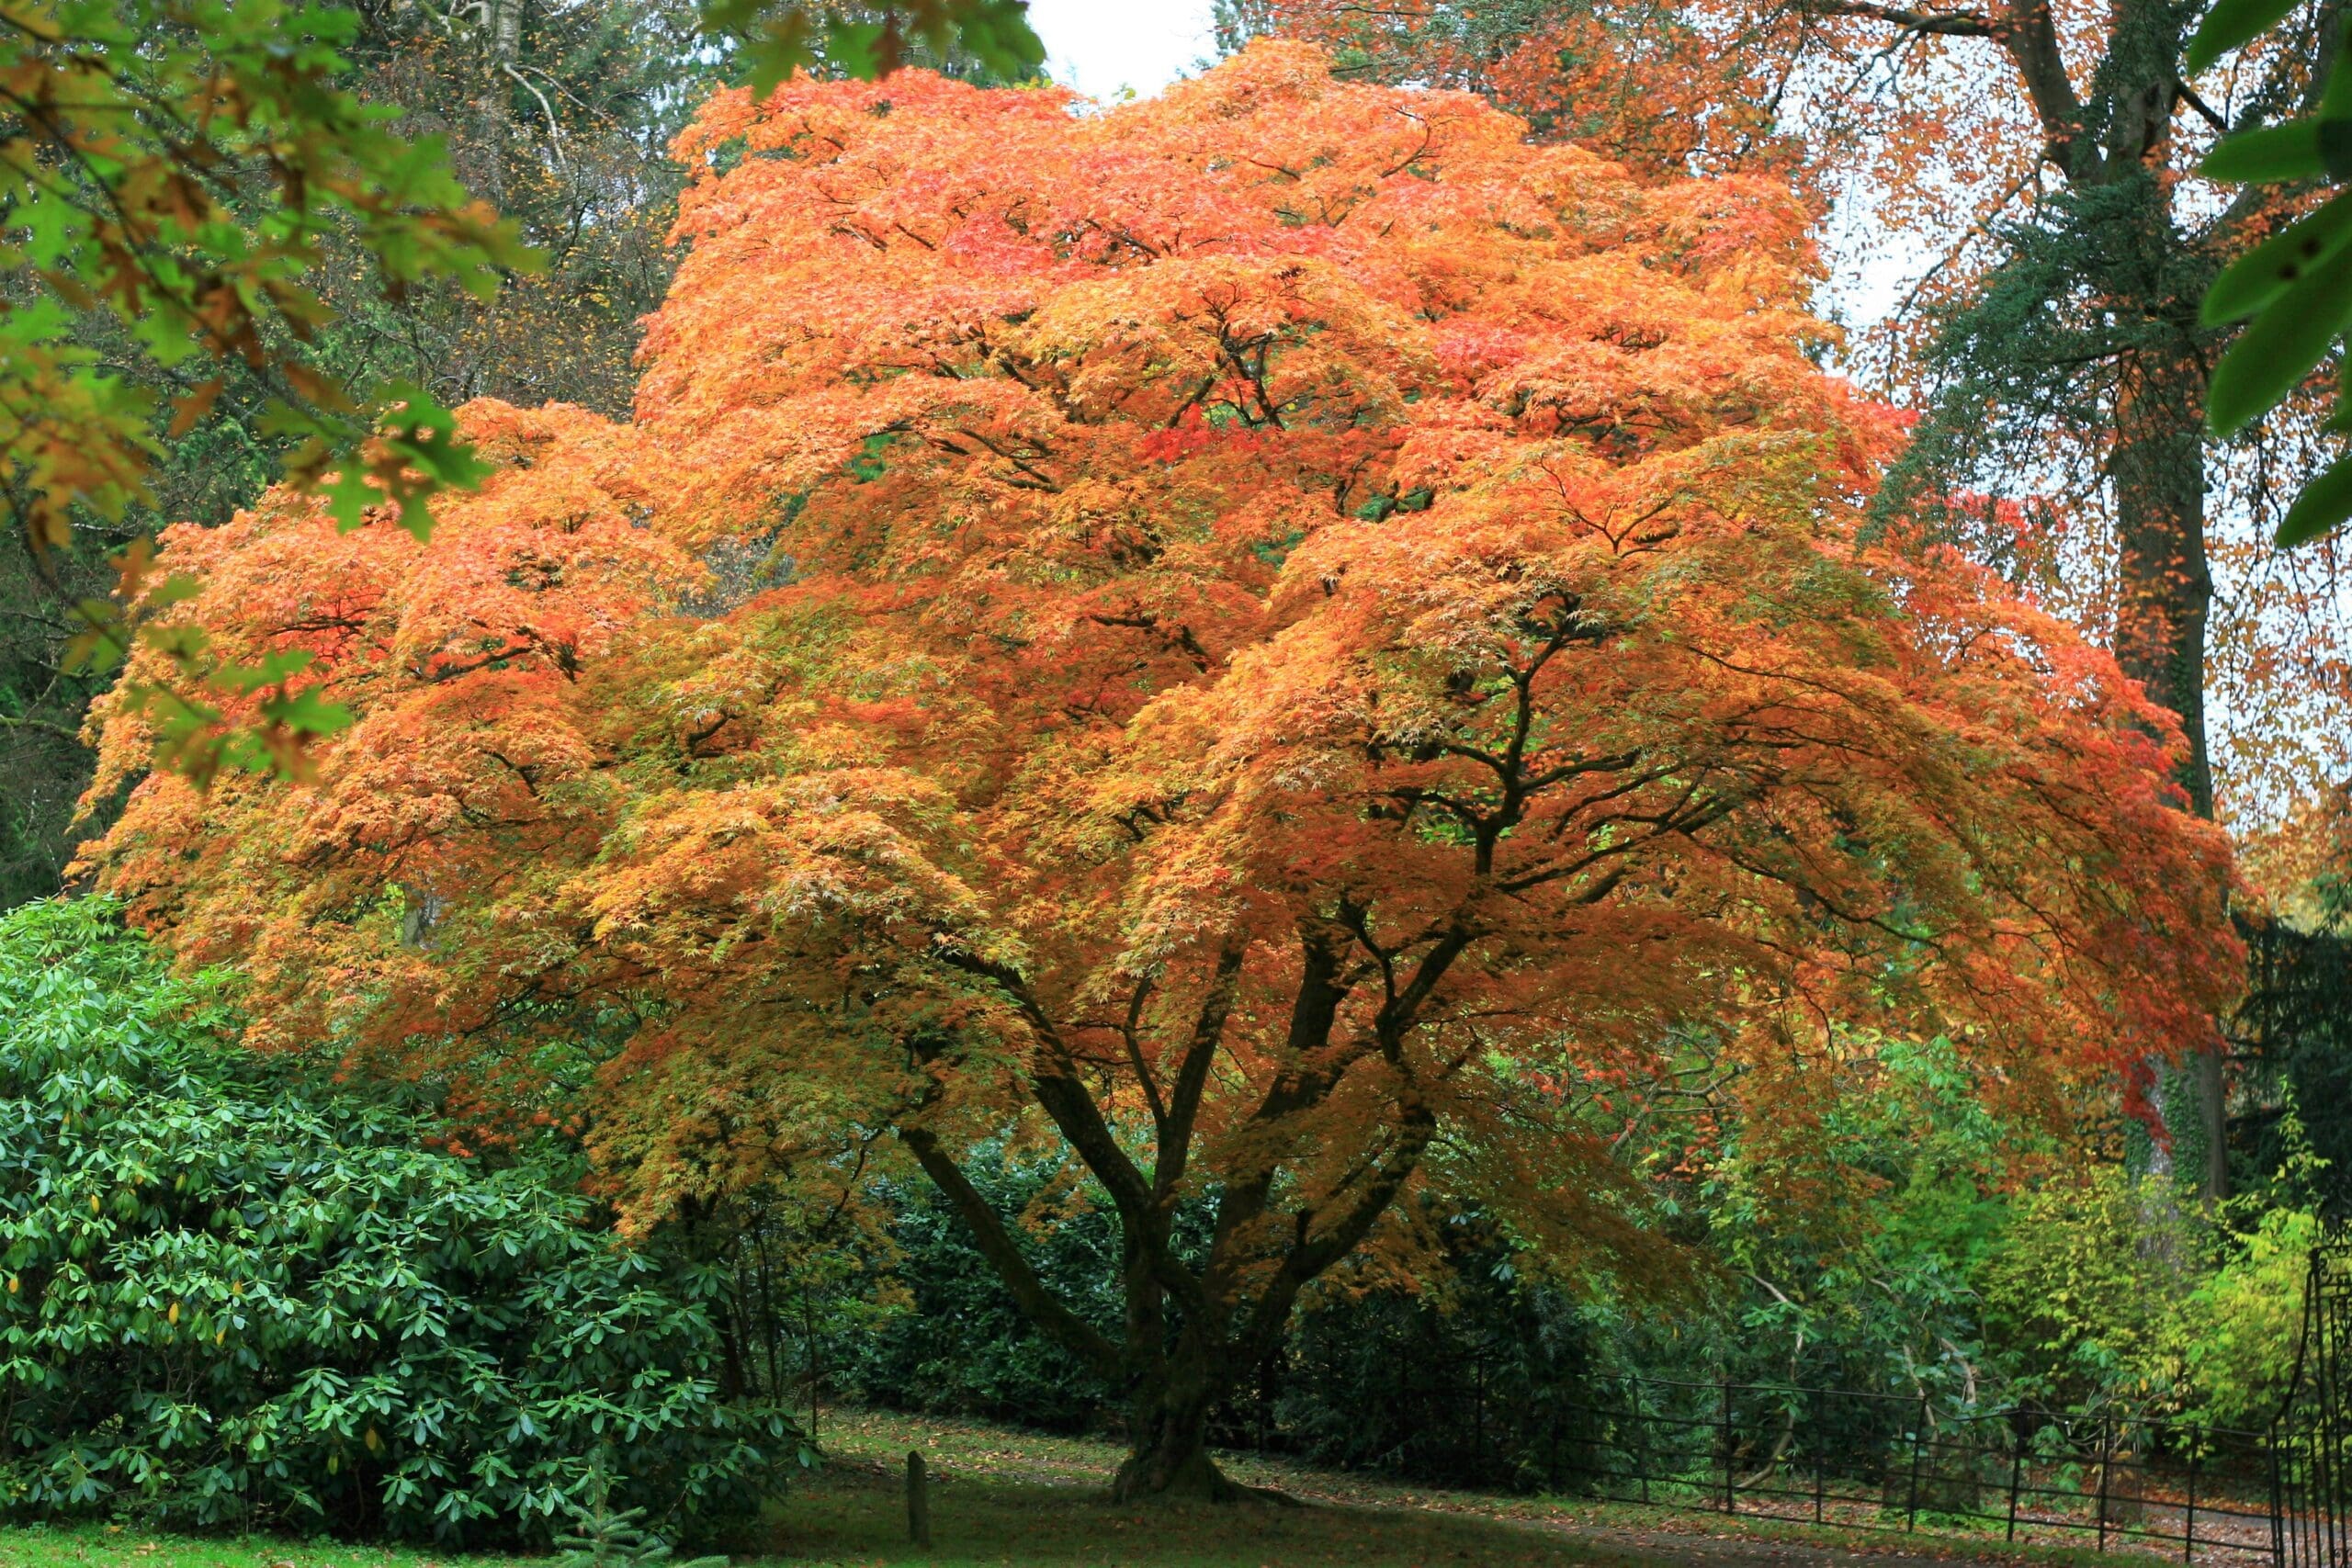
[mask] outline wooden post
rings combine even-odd
[[[1724,1469],[1724,1512],[1736,1513],[1736,1480],[1734,1465],[1734,1439],[1732,1423],[1732,1390],[1727,1375],[1721,1382],[1720,1434]]]
[[[1826,1434],[1827,1427],[1823,1413],[1825,1394],[1823,1390],[1815,1389],[1812,1393],[1814,1459],[1814,1502],[1815,1522],[1818,1525],[1824,1522],[1826,1484]]]
[[[906,1483],[908,1519],[910,1542],[919,1547],[929,1548],[932,1542],[926,1461],[920,1452],[910,1450],[907,1456],[907,1475]]]
[[[1915,1530],[1919,1500],[1919,1483],[1921,1463],[1928,1422],[1929,1408],[1928,1397],[1922,1394],[1916,1424],[1909,1474],[1905,1531]]]
[[[2100,1455],[2098,1502],[2098,1551],[2105,1552],[2108,1531],[2108,1506],[2109,1492],[2109,1472],[2111,1467],[2113,1442],[2111,1419],[2104,1416],[2100,1419]]]
[[[2012,1466],[2007,1493],[2007,1540],[2012,1544],[2016,1540],[2018,1509],[2022,1469],[2028,1429],[2016,1411],[2012,1411],[2009,1421],[2012,1448]]]
[[[2193,1562],[2197,1474],[2200,1450],[2195,1427],[2188,1427],[2189,1450],[2184,1528],[2184,1563]]]

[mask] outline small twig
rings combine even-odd
[[[83,744],[79,731],[44,719],[29,716],[21,717],[0,714],[0,726],[7,728],[31,730],[51,735],[76,745]]]

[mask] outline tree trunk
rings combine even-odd
[[[2215,812],[2205,723],[2205,647],[2212,589],[2204,533],[2204,363],[2186,330],[2165,326],[2123,364],[2117,401],[2116,442],[2111,468],[2116,502],[2119,588],[2115,646],[2119,662],[2154,698],[2177,715],[2189,747],[2177,776],[2197,815],[2211,819]],[[2227,1196],[2226,1081],[2217,1047],[2199,1057],[2188,1077],[2194,1088],[2194,1111],[2205,1147],[2197,1177],[2201,1197],[2212,1201]],[[2168,211],[2155,201],[2143,243],[2161,247],[2174,243]]]
[[[2197,1062],[2199,1110],[2205,1138],[2205,1170],[2200,1190],[2202,1197],[2214,1201],[2232,1196],[2226,1142],[2228,1130],[2227,1082],[2223,1046],[2217,1044],[2200,1055]]]
[[[2113,460],[2119,557],[2116,653],[2125,672],[2143,682],[2150,695],[2178,715],[2190,749],[2177,776],[2198,815],[2211,818],[2214,806],[2204,717],[2205,634],[2213,592],[2204,537],[2203,369],[2191,346],[2185,343],[2156,353],[2140,353],[2125,367],[2117,406],[2116,446]]]
[[[1207,1403],[1197,1398],[1144,1397],[1134,1409],[1130,1452],[1112,1484],[1114,1499],[1123,1502],[1157,1498],[1187,1498],[1218,1502],[1237,1501],[1255,1494],[1226,1477],[1208,1455],[1205,1441]]]
[[[1131,1449],[1114,1478],[1112,1491],[1114,1501],[1193,1500],[1222,1504],[1258,1502],[1296,1506],[1295,1500],[1280,1491],[1247,1485],[1228,1478],[1209,1455],[1206,1444],[1207,1414],[1214,1404],[1228,1391],[1229,1380],[1218,1380],[1212,1393],[1209,1382],[1192,1376],[1180,1387],[1170,1385],[1139,1395],[1131,1404]]]
[[[474,107],[480,139],[489,153],[475,193],[503,210],[506,207],[514,83],[508,73],[519,57],[524,0],[484,0],[482,14],[483,31],[481,86]]]
[[[1209,1412],[1234,1391],[1238,1369],[1250,1365],[1248,1356],[1219,1336],[1200,1337],[1188,1325],[1135,1387],[1130,1398],[1130,1451],[1112,1483],[1115,1501],[1192,1500],[1222,1503],[1258,1501],[1289,1505],[1293,1500],[1277,1491],[1246,1485],[1226,1476],[1210,1456],[1205,1443]]]

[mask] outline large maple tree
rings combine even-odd
[[[1134,1445],[1120,1494],[1232,1493],[1202,1448],[1209,1409],[1274,1343],[1302,1290],[1348,1258],[1424,1268],[1430,1213],[1472,1201],[1562,1258],[1653,1253],[1611,1143],[1693,1031],[1791,1127],[1813,1116],[1860,1039],[1839,1022],[1951,1034],[2022,1106],[2202,1042],[2230,965],[2220,835],[2183,809],[2179,728],[2100,652],[1949,552],[1861,526],[1898,423],[1815,367],[1805,212],[1778,185],[1747,178],[1645,183],[1464,95],[1336,85],[1312,48],[1264,44],[1154,101],[1080,115],[1055,91],[983,91],[924,74],[719,96],[677,147],[696,171],[679,225],[691,251],[650,333],[635,422],[474,404],[465,430],[497,470],[475,495],[443,499],[430,547],[384,519],[340,536],[318,502],[285,492],[224,529],[174,533],[166,556],[207,585],[177,607],[241,655],[280,657],[358,715],[303,787],[148,777],[92,864],[185,961],[243,968],[255,1037],[458,1071],[491,1102],[525,1097],[552,1043],[593,1033],[613,1048],[591,1097],[591,1142],[640,1224],[890,1135],[947,1196],[1026,1313],[1128,1399]],[[973,1149],[1008,1134],[1057,1140],[1084,1164],[1121,1226],[1125,1322],[1105,1329],[1057,1298],[967,1172]],[[111,779],[147,755],[130,712],[106,729]],[[1214,1211],[1205,1239],[1177,1235],[1185,1203]]]

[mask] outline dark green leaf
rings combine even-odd
[[[2316,267],[2342,258],[2352,243],[2352,192],[2346,192],[2245,254],[2228,267],[2207,291],[2201,316],[2207,326],[2217,326],[2250,316]]]
[[[2187,51],[2187,67],[2193,73],[2211,67],[2224,53],[2246,43],[2260,33],[2278,23],[2293,11],[2300,0],[2218,0],[2193,35]]]
[[[2225,182],[2266,182],[2319,177],[2326,170],[2326,161],[2321,150],[2319,120],[2301,120],[2233,134],[2218,143],[2206,157],[2200,171],[2207,178]]]
[[[2352,517],[2352,457],[2339,458],[2309,483],[2281,522],[2276,536],[2276,543],[2284,548],[2298,546],[2326,534]]]
[[[2256,316],[2214,369],[2209,389],[2209,423],[2216,434],[2231,435],[2267,412],[2295,388],[2320,360],[2352,314],[2352,266],[2329,266],[2309,275],[2278,295]]]

